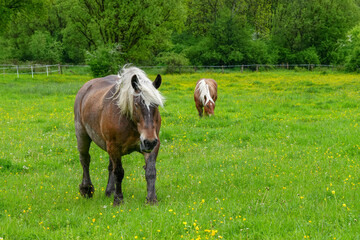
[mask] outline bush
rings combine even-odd
[[[166,52],[159,54],[159,56],[157,57],[157,61],[159,64],[166,65],[165,73],[172,73],[181,72],[181,66],[184,66],[189,65],[189,60],[182,54],[171,52]]]
[[[260,39],[258,39],[250,42],[248,49],[244,50],[246,51],[246,63],[251,64],[269,64],[276,63],[278,58],[277,53],[275,50],[271,49],[268,44],[264,41]]]
[[[34,61],[53,64],[56,63],[60,63],[62,59],[63,54],[63,50],[62,43],[57,41],[52,38],[49,32],[36,31],[31,37],[29,45],[29,49]]]
[[[120,66],[124,61],[122,57],[121,49],[120,45],[114,44],[106,45],[102,46],[91,52],[87,52],[86,58],[86,62],[90,67],[92,73],[94,77],[101,77],[106,76],[110,74],[114,74],[118,72],[120,68]]]
[[[345,67],[347,71],[359,71],[360,69],[360,47],[356,47],[353,51],[348,58],[347,63],[346,61]]]
[[[315,47],[310,47],[305,50],[301,51],[296,54],[296,57],[299,63],[312,64],[320,64],[319,56],[318,55]]]

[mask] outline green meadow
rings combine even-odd
[[[211,72],[176,75],[163,75],[163,83],[160,90],[167,100],[164,108],[160,110],[162,116],[161,147],[157,161],[157,205],[146,205],[146,183],[143,166],[144,160],[141,154],[135,153],[123,157],[125,176],[123,183],[124,203],[117,207],[112,206],[113,199],[106,196],[108,154],[93,144],[91,150],[92,159],[90,172],[96,192],[91,200],[80,197],[78,189],[82,176],[82,170],[78,157],[73,122],[73,105],[76,93],[85,82],[92,78],[87,75],[57,75],[32,77],[23,75],[19,78],[13,75],[0,76],[0,239],[218,239],[360,239],[360,108],[360,75],[323,72],[274,71],[270,72],[219,73]],[[193,99],[193,91],[197,80],[204,77],[213,78],[218,82],[218,96],[214,117],[199,119]],[[156,79],[152,73],[149,78]]]

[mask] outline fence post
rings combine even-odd
[[[62,74],[61,67],[60,63],[59,65],[58,63],[58,74]]]
[[[19,79],[19,66],[18,65],[16,66],[17,72],[17,76]]]
[[[241,65],[241,73],[243,73],[244,67],[244,65]]]
[[[31,64],[31,69],[32,79],[33,77],[33,66]]]
[[[48,65],[46,65],[46,69],[47,77],[49,75],[48,72]]]

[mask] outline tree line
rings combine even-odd
[[[120,65],[131,62],[140,65],[164,65],[168,66],[191,65],[230,65],[253,64],[344,64],[349,71],[356,71],[360,65],[360,0],[166,0],[0,0],[0,62],[7,63],[32,62],[53,64],[54,63],[89,64],[94,72],[100,75],[116,71]]]

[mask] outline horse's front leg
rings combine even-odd
[[[109,163],[108,170],[109,174],[108,181],[105,194],[109,197],[115,192],[115,177],[113,169],[113,164],[110,158],[109,159]]]
[[[200,119],[203,115],[203,108],[200,104],[196,104],[196,108],[198,111],[198,112]]]
[[[123,202],[123,196],[121,184],[124,177],[124,171],[121,160],[121,156],[120,149],[118,149],[116,145],[110,144],[108,144],[107,151],[109,155],[111,163],[109,166],[109,168],[111,164],[113,168],[111,173],[109,173],[109,179],[107,189],[111,191],[112,186],[113,188],[113,183],[111,182],[112,180],[115,184],[114,200],[113,204],[114,206],[118,205]]]
[[[144,166],[146,179],[147,183],[147,203],[153,204],[157,203],[157,198],[155,189],[156,173],[156,160],[158,153],[160,145],[160,140],[157,145],[151,153],[144,153],[145,161],[146,165]]]
[[[122,166],[121,159],[122,158],[119,158],[114,161],[113,162],[114,167],[113,171],[114,175],[115,187],[114,200],[113,205],[116,206],[122,203],[123,203],[123,199],[122,186],[121,186],[123,178],[124,178],[124,170]]]

